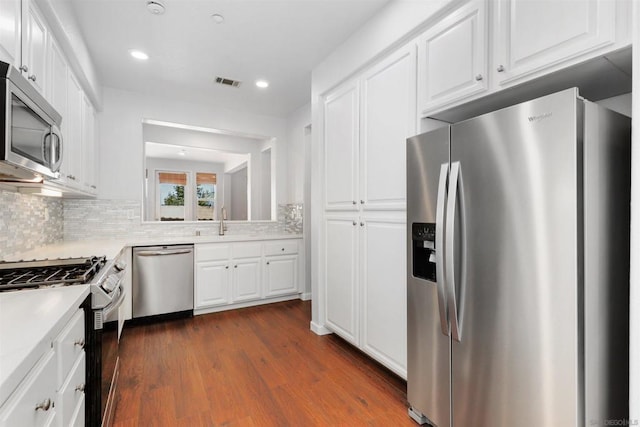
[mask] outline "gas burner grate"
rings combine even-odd
[[[43,287],[55,285],[65,285],[89,283],[94,276],[106,262],[106,256],[98,257],[94,256],[87,258],[74,258],[50,260],[41,260],[10,262],[0,262],[0,291],[24,288]]]

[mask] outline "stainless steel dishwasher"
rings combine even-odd
[[[169,245],[167,246],[139,247],[133,248],[133,277],[132,288],[133,318],[137,318],[162,314],[174,313],[193,310],[193,293],[194,285],[193,280],[194,272],[193,245]]]

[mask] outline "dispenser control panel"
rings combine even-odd
[[[435,223],[412,223],[412,247],[413,269],[413,276],[419,278],[435,282],[437,280],[436,273],[436,259],[435,246],[436,242]]]

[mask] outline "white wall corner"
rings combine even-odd
[[[329,330],[329,329],[322,325],[320,325],[312,321],[310,323],[310,327],[311,331],[318,335],[325,335],[332,334],[333,332]]]

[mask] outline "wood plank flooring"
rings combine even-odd
[[[153,426],[416,426],[407,416],[406,383],[334,335],[318,336],[309,330],[310,303],[296,300],[282,303],[125,328],[120,347],[121,366],[114,427]]]

